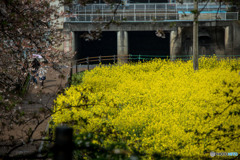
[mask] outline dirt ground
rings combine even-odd
[[[43,119],[42,123],[37,127],[32,139],[42,139],[43,137],[42,133],[47,130],[50,118],[44,118],[46,115],[38,110],[41,108],[52,108],[53,104],[53,100],[55,99],[58,92],[66,87],[67,79],[68,78],[70,69],[66,67],[61,70],[65,77],[61,78],[60,73],[51,68],[48,69],[43,89],[40,85],[39,80],[37,85],[30,84],[29,91],[23,100],[23,102],[16,107],[17,110],[24,111],[27,116],[33,114],[37,114],[40,118],[38,119]],[[8,147],[7,145],[10,137],[14,136],[18,143],[22,141],[23,142],[26,137],[26,133],[24,133],[30,129],[28,128],[35,129],[37,122],[36,120],[30,120],[27,122],[20,126],[12,126],[12,129],[4,131],[4,136],[0,138],[5,140],[4,142],[0,142],[0,155],[9,151],[12,147]],[[37,143],[28,144],[18,148],[11,153],[11,155],[19,155],[31,153],[40,150],[42,144],[39,140]]]

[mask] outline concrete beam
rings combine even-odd
[[[142,23],[133,22],[135,23],[128,23],[124,22],[119,25],[112,24],[108,27],[110,28],[103,28],[102,31],[155,31],[159,29],[160,28],[165,31],[171,31],[173,30],[172,23],[174,22],[164,22]],[[104,26],[104,22],[103,24],[95,23],[64,23],[64,30],[69,31],[83,31],[96,30],[96,28],[99,28],[99,25]],[[229,26],[232,22],[225,21],[223,22],[218,21],[214,21],[212,22],[199,22],[199,27],[206,27],[223,26],[221,27]],[[190,21],[188,22],[175,22],[174,27],[192,27],[192,22]]]
[[[127,58],[128,52],[128,35],[127,31],[118,31],[117,34],[117,53],[119,57],[118,58],[118,63],[125,63],[129,60],[123,58]]]
[[[170,36],[170,58],[171,60],[175,60],[178,54],[179,56],[181,53],[182,37],[182,31],[181,27],[178,27],[177,30],[171,31]]]

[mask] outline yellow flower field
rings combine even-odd
[[[151,159],[152,155],[156,153],[164,156],[171,157],[178,156],[183,157],[210,157],[209,151],[222,152],[240,152],[240,61],[234,60],[219,60],[215,57],[210,58],[202,57],[199,61],[199,71],[194,71],[192,65],[192,61],[185,61],[154,60],[142,63],[107,66],[100,66],[90,71],[86,71],[83,77],[81,84],[70,87],[56,99],[54,109],[55,113],[52,118],[55,126],[62,124],[69,124],[74,128],[75,134],[93,132],[97,134],[95,136],[108,135],[103,144],[107,146],[119,139],[127,143],[129,151],[137,150],[140,153],[145,154],[142,159]]]

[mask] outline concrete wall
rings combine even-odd
[[[198,20],[214,20],[216,19],[216,13],[201,13],[198,18]],[[191,13],[186,13],[188,14],[184,13],[186,14],[180,14],[179,20],[193,20],[194,15]],[[225,16],[227,15],[224,13],[219,13],[217,16],[219,19],[223,19],[223,20],[227,18]]]
[[[236,55],[240,55],[240,21],[235,21],[237,22],[233,22],[233,27],[232,25],[233,29],[232,33],[233,45],[233,51],[232,51],[233,53],[231,54]]]
[[[214,54],[219,55],[223,55],[225,46],[224,41],[225,31],[223,27],[200,27],[199,30],[199,55],[212,55]],[[183,28],[182,35],[182,46],[181,55],[192,55],[192,47],[193,41],[192,36],[193,38],[192,29],[193,31],[192,27],[185,27],[187,28]]]
[[[171,31],[177,29],[174,27],[192,27],[193,23],[193,22],[163,22],[143,23],[138,23],[132,22],[134,23],[124,23],[124,22],[119,25],[113,24],[110,25],[109,28],[105,28],[101,27],[102,31],[152,31],[157,30],[160,28],[165,31]],[[69,31],[84,31],[95,30],[100,27],[98,23],[64,23],[64,30]],[[205,27],[224,26],[222,27],[228,26],[232,24],[232,22],[226,21],[213,21],[211,22],[199,22],[199,26],[201,27]],[[103,26],[104,24],[105,23],[100,24]]]

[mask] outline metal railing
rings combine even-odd
[[[65,18],[65,22],[107,22],[112,19],[116,21],[127,22],[152,22],[157,21],[155,22],[162,21],[191,21],[193,20],[191,12],[194,8],[193,3],[186,3],[182,4],[178,3],[142,3],[136,4],[137,3],[133,4],[120,5],[98,4],[90,4],[83,6],[76,4],[71,7],[65,6],[65,12],[68,13]],[[238,20],[238,12],[227,12],[231,6],[222,4],[223,5],[219,5],[215,3],[200,3],[198,9],[202,11],[199,20],[202,21],[213,21],[220,20],[224,21],[229,20]],[[117,8],[116,14],[114,14],[114,10]]]
[[[178,3],[135,3],[131,4],[132,3],[123,5],[116,4],[112,5],[108,4],[88,4],[85,6],[83,6],[79,4],[75,4],[70,7],[69,6],[65,6],[65,11],[69,12],[73,14],[94,13],[111,13],[116,7],[118,11],[118,13],[129,12],[141,12],[145,13],[150,12],[155,12],[159,13],[160,12],[167,13],[171,12],[176,13],[179,11],[190,11],[194,9],[194,7],[193,3],[186,3],[182,4]],[[215,10],[224,11],[228,11],[231,6],[229,5],[222,4],[220,5],[216,3],[208,3],[206,6],[206,3],[199,3],[199,10],[208,11],[217,11]]]
[[[169,59],[171,58],[173,61],[173,58],[172,58],[168,56],[154,55],[134,55],[128,54],[130,55],[115,55],[103,56],[89,57],[83,58],[76,60],[72,61],[71,66],[71,71],[72,73],[75,68],[75,73],[79,72],[78,67],[80,65],[85,65],[87,70],[91,69],[90,68],[90,65],[107,64],[114,64],[120,62],[133,62],[146,61],[151,60],[156,58],[165,59]],[[239,59],[240,61],[240,55],[215,55],[216,57],[220,59],[224,58],[233,59]],[[190,60],[192,59],[192,55],[176,55],[178,56],[174,56],[174,59],[180,59],[185,61],[186,60]],[[199,57],[205,56],[203,57],[210,57],[214,55],[199,55]]]
[[[110,20],[119,21],[122,23],[129,22],[154,22],[175,21],[193,21],[193,14],[187,14],[183,12],[181,13],[119,13],[115,15],[110,13],[108,14],[76,14],[65,18],[65,22],[109,22]],[[199,21],[229,21],[238,20],[238,12],[227,12],[223,13],[204,13],[200,14],[199,19]]]

